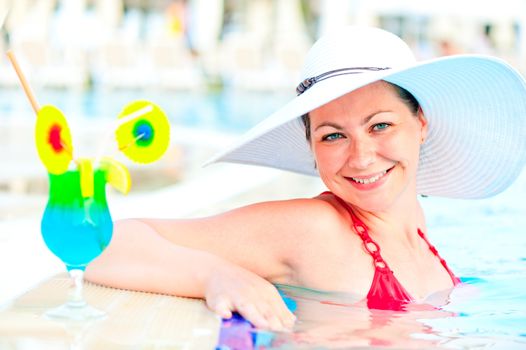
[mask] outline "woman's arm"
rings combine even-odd
[[[151,227],[142,221],[133,219],[115,222],[113,236],[109,245],[102,254],[87,266],[85,277],[90,281],[118,288],[147,291],[159,293],[191,297],[203,297],[205,283],[211,271],[210,267],[217,264],[218,257],[208,253],[172,244],[159,234]],[[198,264],[190,262],[200,262]]]
[[[292,327],[295,317],[287,309],[274,286],[262,278],[211,253],[172,244],[153,230],[150,226],[139,220],[125,220],[116,223],[114,236],[111,243],[102,255],[91,263],[86,270],[86,280],[118,288],[148,291],[187,297],[205,298],[209,308],[223,318],[230,318],[232,311],[238,311],[257,327],[278,330]]]
[[[292,283],[294,258],[298,251],[298,243],[308,237],[311,231],[315,231],[318,224],[315,218],[319,212],[317,203],[322,201],[310,199],[297,199],[295,200],[264,202],[238,208],[212,217],[184,220],[148,219],[140,220],[154,229],[160,236],[177,245],[209,252],[253,272],[262,277],[275,283]]]
[[[298,236],[308,236],[308,231],[316,228],[309,224],[314,217],[308,213],[313,199],[261,203],[237,209],[214,217],[188,220],[126,220],[115,223],[113,239],[103,254],[89,265],[86,271],[86,278],[91,281],[119,288],[143,290],[182,296],[206,298],[210,308],[226,318],[236,309],[257,326],[277,329],[279,324],[286,325],[293,319],[273,286],[264,279],[284,283],[290,282],[293,274],[291,264],[298,249]]]

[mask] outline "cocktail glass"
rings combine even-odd
[[[65,265],[75,285],[74,292],[70,293],[68,302],[56,308],[47,311],[45,315],[51,318],[81,321],[104,317],[105,313],[87,304],[83,297],[83,276],[86,266],[106,248],[112,238],[113,225],[106,199],[105,185],[106,183],[105,172],[99,168],[93,171],[93,195],[88,197],[83,196],[81,188],[81,174],[79,170],[71,170],[59,175],[49,174],[49,199],[41,223],[41,232],[45,243],[52,253],[58,257]]]

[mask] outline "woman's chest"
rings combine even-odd
[[[303,247],[294,269],[294,275],[292,283],[298,285],[314,289],[352,293],[361,296],[366,296],[370,288],[375,271],[372,257],[366,253],[363,247],[363,243],[358,236],[352,237],[343,237],[335,235],[337,237],[328,237],[317,244],[312,244],[308,247]]]
[[[372,286],[378,261],[384,262],[389,270],[393,271],[394,278],[413,296],[417,299],[421,299],[431,293],[451,287],[452,283],[451,278],[440,262],[439,258],[430,253],[428,246],[423,246],[419,254],[412,254],[401,249],[394,249],[390,251],[387,247],[379,254],[375,257],[365,249],[365,245],[358,235],[339,236],[335,235],[310,246],[302,251],[294,272],[294,284],[314,289],[351,293],[365,298]]]

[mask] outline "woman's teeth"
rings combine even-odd
[[[357,178],[351,177],[352,180],[358,183],[365,184],[369,184],[373,183],[377,181],[386,174],[387,170],[386,170],[372,177],[368,178]]]

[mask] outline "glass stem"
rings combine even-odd
[[[72,307],[82,307],[86,305],[83,296],[83,279],[84,271],[79,269],[73,269],[68,272],[74,283],[74,289],[70,295],[68,304]]]

